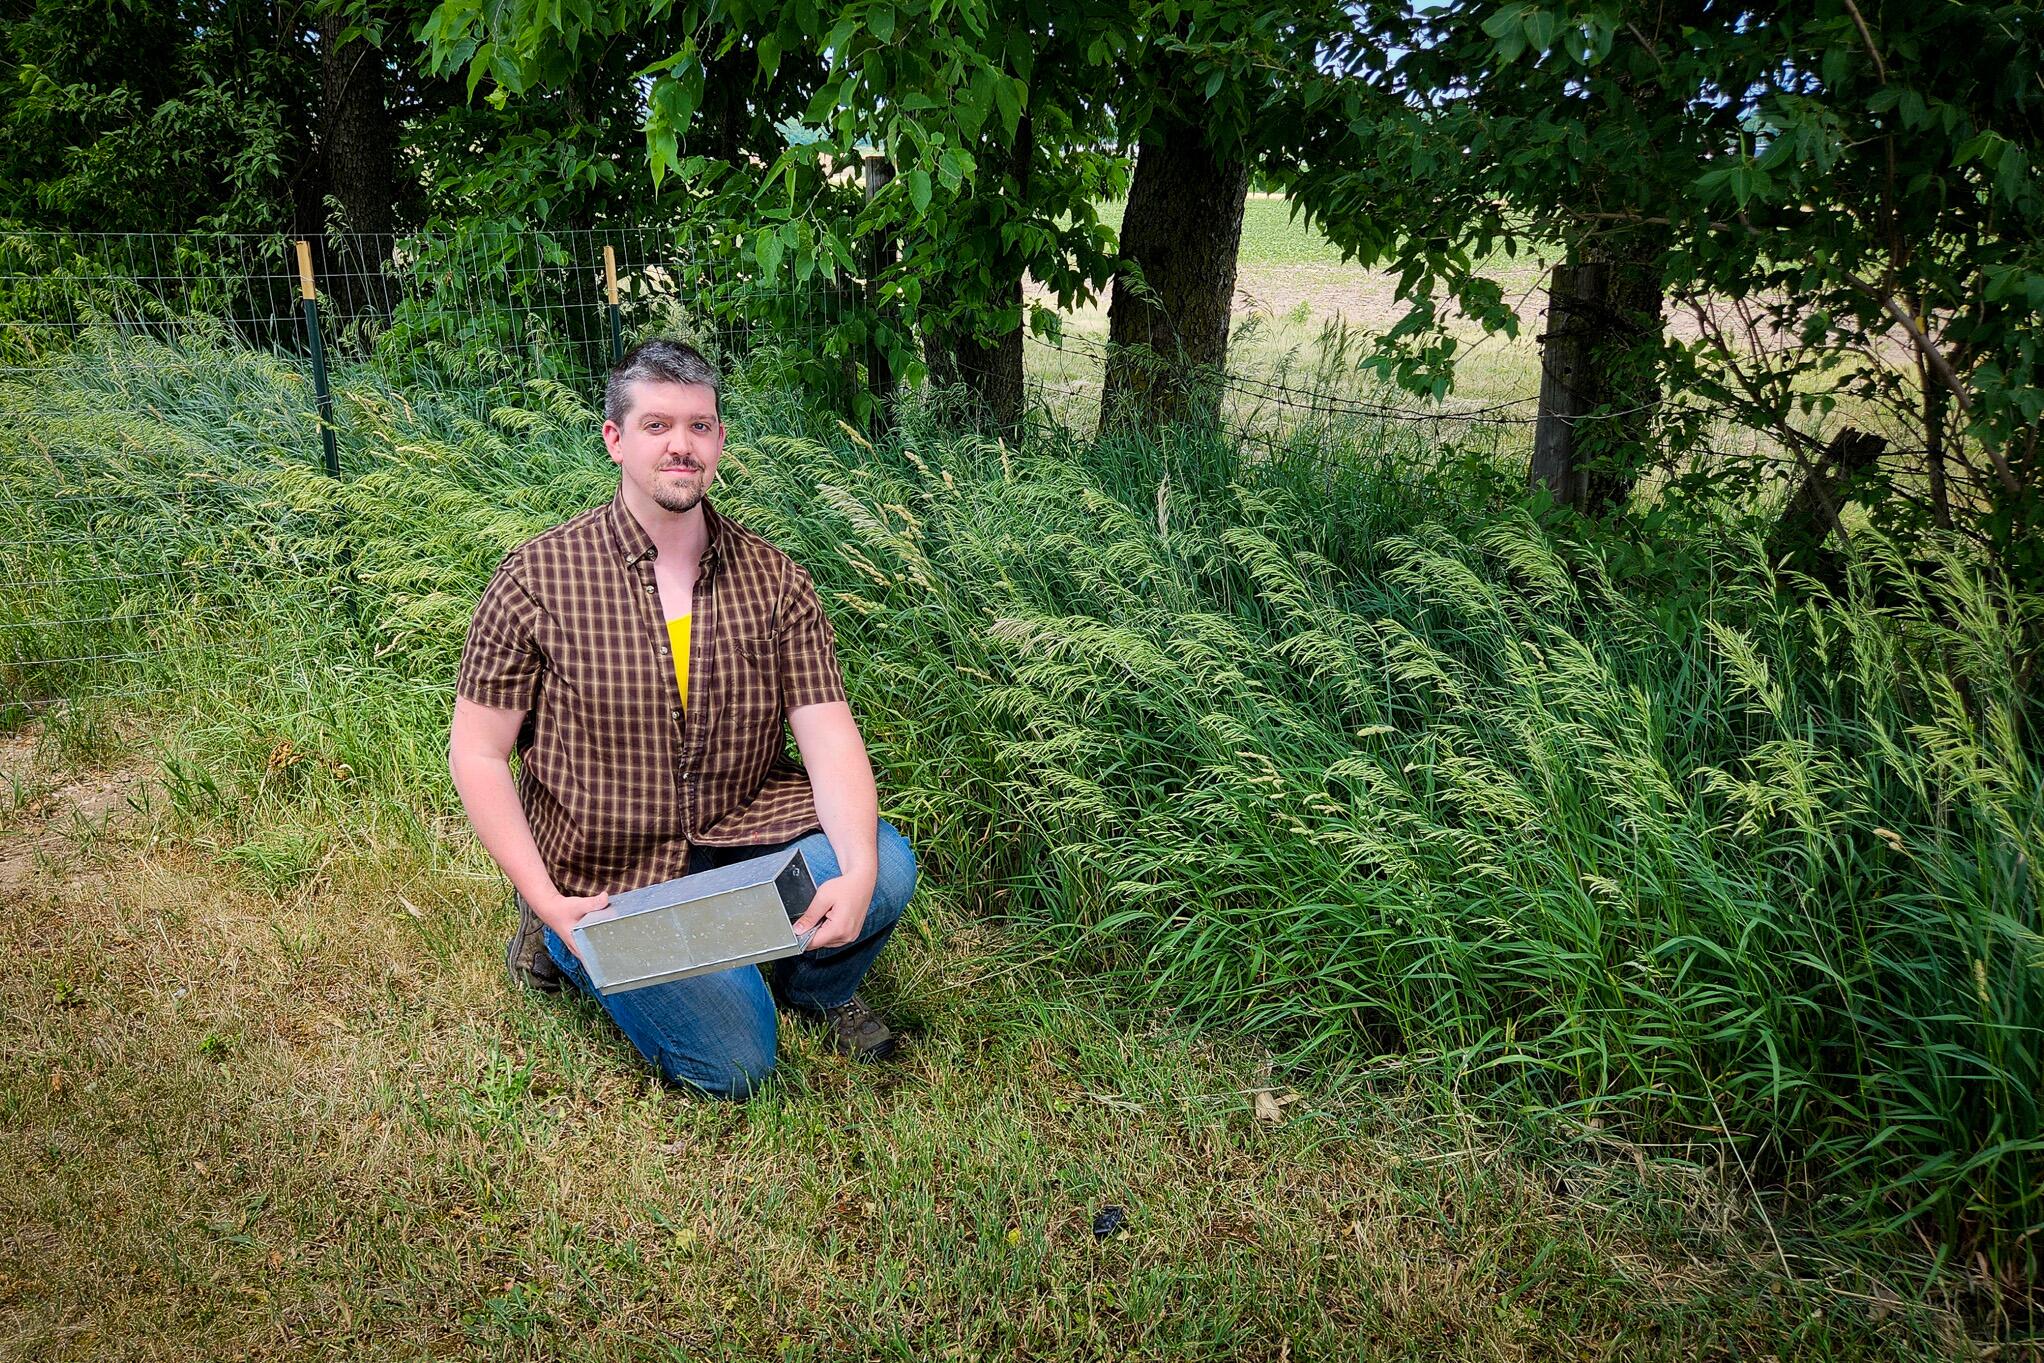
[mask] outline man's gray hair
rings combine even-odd
[[[609,373],[604,396],[604,415],[607,422],[622,425],[631,410],[631,384],[645,381],[709,387],[716,395],[721,387],[717,369],[696,349],[687,343],[667,338],[655,338],[643,342],[632,348]]]

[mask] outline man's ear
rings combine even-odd
[[[614,462],[618,460],[618,445],[622,435],[621,428],[614,422],[606,421],[602,428],[602,436],[607,452]]]

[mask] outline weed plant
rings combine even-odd
[[[1209,433],[1082,440],[1050,431],[1020,450],[947,430],[934,410],[910,410],[900,437],[876,447],[805,410],[764,355],[734,383],[720,505],[813,568],[894,816],[912,831],[930,877],[1136,1000],[1266,1040],[1289,1065],[1355,1081],[1415,1069],[1529,1113],[1723,1153],[1808,1214],[1871,1236],[1906,1231],[1988,1270],[2020,1300],[2044,1260],[2044,901],[2036,873],[2044,798],[2030,681],[2044,601],[1992,580],[1956,552],[1923,572],[1868,544],[1843,587],[1782,579],[1763,567],[1755,537],[1703,522],[1644,536],[1537,525],[1506,480],[1480,460],[1395,458],[1324,429],[1245,456]],[[345,478],[318,473],[303,378],[282,363],[231,351],[105,339],[0,390],[0,496],[22,530],[0,547],[0,680],[16,697],[73,694],[80,710],[144,707],[163,734],[171,794],[264,876],[286,882],[340,841],[433,851],[459,819],[442,756],[452,677],[473,599],[504,550],[612,492],[588,397],[549,380],[441,389],[349,373],[339,399]],[[284,810],[304,835],[233,838]]]

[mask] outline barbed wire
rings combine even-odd
[[[1467,408],[1443,410],[1422,405],[1377,403],[1327,389],[1287,384],[1233,370],[1209,370],[1193,375],[1191,383],[1209,382],[1233,392],[1250,394],[1289,409],[1405,422],[1526,427],[1538,425],[1539,414],[1501,415],[1539,402],[1537,394],[1503,399]],[[1603,421],[1622,421],[1644,414],[1669,410],[1690,415],[1714,418],[1723,415],[1714,409],[1665,397],[1647,403],[1570,417],[1571,424],[1580,425]],[[1103,362],[1115,353],[1115,346],[1069,332],[1056,344],[1032,335],[1026,339],[1042,348],[1061,352],[1067,345]],[[1163,365],[1169,362],[1145,356],[1135,362]]]

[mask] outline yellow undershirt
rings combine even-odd
[[[687,704],[689,673],[689,656],[692,616],[685,615],[666,621],[678,686],[683,706]]]

